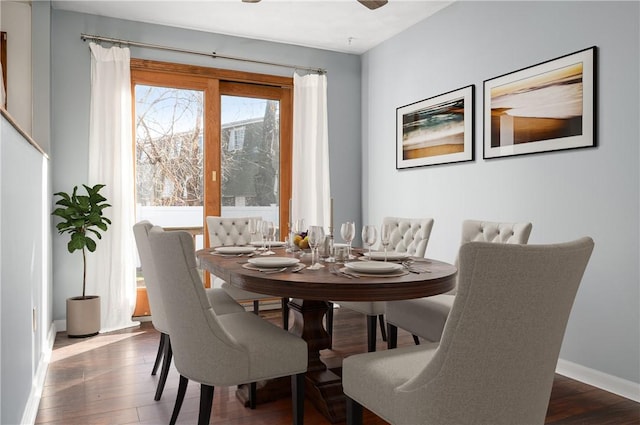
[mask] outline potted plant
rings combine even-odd
[[[102,239],[101,232],[106,231],[111,221],[103,215],[104,209],[111,206],[99,192],[106,185],[98,184],[92,187],[83,185],[88,195],[78,195],[78,186],[73,187],[73,193],[58,192],[53,195],[60,197],[55,204],[59,206],[51,214],[62,219],[56,226],[59,234],[67,233],[71,236],[67,246],[70,253],[81,249],[83,260],[83,273],[82,296],[68,298],[66,303],[67,313],[67,333],[69,337],[85,337],[95,335],[100,331],[100,298],[96,295],[86,295],[86,251],[92,252],[96,251],[96,242],[93,238]]]

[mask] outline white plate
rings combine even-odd
[[[387,261],[396,261],[403,260],[409,258],[409,254],[405,252],[387,252]],[[363,256],[365,259],[369,259],[379,261],[385,261],[385,256],[384,252],[375,251],[375,252],[372,251],[370,257],[368,252],[364,253]]]
[[[362,261],[358,262],[351,262],[345,263],[345,267],[356,272],[360,272],[378,274],[382,274],[396,272],[403,269],[403,267],[401,264],[395,263],[375,261]]]
[[[287,244],[283,241],[271,241],[270,246],[273,247],[281,247],[286,245]],[[251,245],[255,247],[262,247],[263,243],[262,241],[253,241],[252,240]],[[269,242],[266,242],[265,245],[267,247],[269,246]]]
[[[252,252],[256,250],[256,248],[252,246],[222,246],[214,248],[214,251],[221,254],[247,254]]]
[[[250,258],[248,261],[249,263],[258,267],[265,268],[274,267],[272,268],[277,268],[290,266],[299,263],[300,261],[299,259],[290,257],[260,257],[256,258]]]

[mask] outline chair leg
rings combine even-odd
[[[161,371],[154,399],[156,401],[160,400],[164,388],[166,383],[167,378],[170,368],[172,357],[172,349],[171,345],[170,336],[165,334],[166,336],[165,340],[163,358],[163,362]]]
[[[397,335],[398,329],[395,325],[389,324],[387,321],[387,347],[388,349],[392,349],[397,348]]]
[[[293,425],[302,425],[304,422],[304,399],[305,377],[305,373],[301,373],[292,376],[291,379],[292,406],[293,410]]]
[[[386,342],[387,340],[387,338],[384,316],[385,315],[382,314],[378,315],[379,323],[381,331],[382,340]]]
[[[253,300],[253,313],[257,315],[259,314],[259,301],[257,300]]]
[[[376,340],[377,316],[372,316],[366,315],[367,324],[367,328],[368,348],[368,352],[376,352]]]
[[[363,409],[361,405],[352,399],[346,396],[346,413],[347,425],[363,425]]]
[[[282,311],[283,329],[288,331],[289,327],[289,309],[288,305],[289,301],[289,298],[283,298],[281,299],[282,307]]]
[[[186,393],[187,387],[189,381],[185,376],[180,375],[179,384],[178,390],[171,419],[169,425],[175,425],[178,416]]]
[[[326,328],[328,335],[329,333],[330,340],[329,345],[329,349],[332,349],[333,327],[333,314],[334,304],[331,302],[327,302],[328,309],[326,315]]]
[[[249,384],[249,405],[250,409],[256,409],[257,389],[257,382],[253,382]]]
[[[165,343],[165,337],[168,337],[168,335],[164,333],[160,333],[160,339],[157,353],[155,361],[153,367],[151,375],[156,375],[161,360],[163,356],[163,351]]]
[[[412,334],[415,345],[420,345],[420,341],[418,337],[419,336],[413,335]]]
[[[210,421],[214,392],[214,387],[206,384],[201,384],[200,399],[200,404],[198,421],[198,425],[208,425]]]

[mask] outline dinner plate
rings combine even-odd
[[[260,257],[256,258],[250,258],[248,261],[249,263],[258,267],[265,268],[274,267],[272,268],[277,268],[290,266],[299,263],[300,261],[299,259],[291,257]]]
[[[286,242],[282,241],[271,241],[270,244],[271,247],[281,247],[286,245]],[[264,242],[260,241],[253,241],[252,240],[251,245],[257,247],[262,247]],[[266,242],[265,245],[267,247],[269,246],[269,242]]]
[[[253,246],[221,246],[214,248],[214,251],[221,254],[247,254],[252,252],[257,249]]]
[[[403,269],[402,265],[397,263],[374,261],[361,261],[359,262],[351,262],[345,263],[345,267],[356,272],[359,272],[375,274],[383,274],[396,272]]]
[[[403,252],[387,252],[387,261],[397,261],[404,260],[410,257],[409,253]],[[365,260],[385,261],[385,256],[384,252],[375,251],[375,252],[372,251],[370,256],[368,252],[367,252],[362,255]]]
[[[406,270],[399,270],[387,273],[374,273],[356,272],[345,267],[340,269],[341,272],[347,273],[352,276],[361,277],[385,278],[397,277],[404,276],[410,273]]]

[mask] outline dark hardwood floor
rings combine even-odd
[[[160,336],[149,322],[143,322],[140,327],[83,339],[69,339],[64,332],[57,335],[36,420],[36,424],[165,424],[169,422],[177,390],[178,373],[172,367],[161,401],[153,401],[158,376],[150,375]],[[621,397],[556,374],[546,424],[562,425],[640,424],[640,404]],[[215,388],[213,411],[210,424],[240,425],[245,424],[274,425],[291,423],[290,400],[286,399],[260,405],[254,410],[246,409],[235,398],[235,388]],[[347,309],[336,309],[334,324],[334,348],[323,352],[323,358],[329,363],[337,364],[339,358],[366,351],[366,329],[364,317]],[[193,424],[197,422],[199,386],[191,382],[178,422],[182,424]],[[330,424],[308,401],[305,405],[305,425]],[[377,425],[386,423],[369,412],[365,412],[364,424]],[[267,319],[277,324],[281,323],[279,310],[261,313]],[[399,331],[399,346],[413,344],[410,334]],[[378,349],[385,349],[385,344],[379,338]]]

